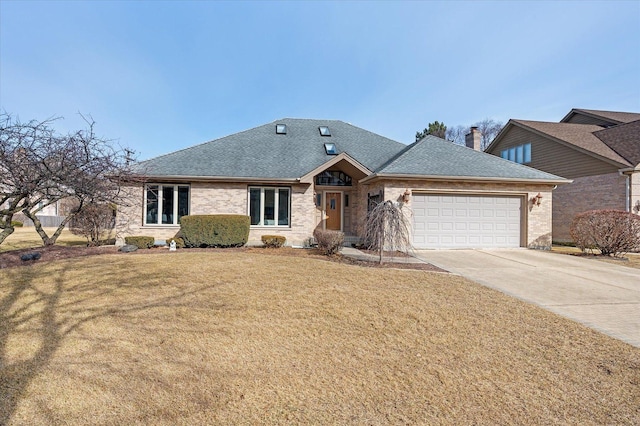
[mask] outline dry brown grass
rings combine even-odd
[[[626,253],[623,258],[615,258],[607,256],[603,256],[588,254],[584,254],[578,247],[562,246],[553,246],[552,251],[556,253],[578,256],[606,262],[623,266],[631,267],[640,269],[640,254],[636,253]]]
[[[548,312],[449,274],[365,268],[301,257],[274,256],[270,254],[178,251],[174,253],[102,256],[0,270],[0,424],[512,424],[638,424],[640,420],[640,350]]]
[[[2,244],[0,244],[0,252],[35,247],[40,247],[43,245],[42,240],[36,231],[34,227],[17,227],[11,235],[4,240]],[[55,244],[65,246],[82,245],[86,245],[87,242],[85,238],[74,235],[67,229],[65,229]],[[44,228],[48,235],[50,236],[55,232],[55,228]]]

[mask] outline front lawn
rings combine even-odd
[[[42,240],[32,225],[28,227],[18,227],[14,228],[14,232],[6,238],[0,246],[0,252],[8,251],[33,247],[34,248],[43,246]],[[65,246],[86,245],[87,241],[85,238],[72,234],[69,230],[65,228],[55,244]],[[55,232],[56,228],[44,228],[45,232],[51,237]]]
[[[0,270],[0,424],[567,424],[640,424],[640,350],[556,315],[449,274],[352,266],[312,258],[276,256],[263,252],[178,251],[149,254],[110,254]]]

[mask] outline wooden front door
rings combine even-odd
[[[329,230],[341,230],[342,207],[341,204],[342,194],[338,192],[326,192],[325,195],[325,209],[326,223],[325,228]]]

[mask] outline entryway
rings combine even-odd
[[[325,229],[332,230],[342,230],[342,192],[325,192]]]

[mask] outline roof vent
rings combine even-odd
[[[319,126],[319,131],[322,137],[323,136],[331,136],[331,134],[330,130],[328,126]]]
[[[287,128],[286,124],[276,124],[276,134],[287,134]]]
[[[333,143],[325,143],[324,145],[325,151],[327,155],[337,155],[337,149],[335,144]]]

